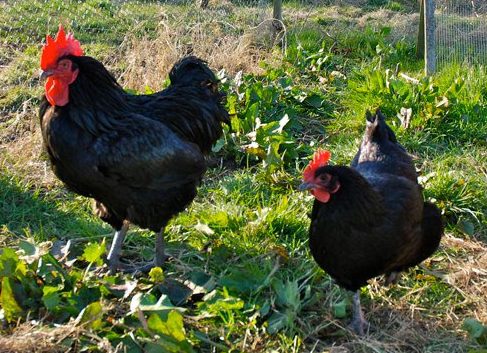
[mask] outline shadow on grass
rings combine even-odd
[[[0,233],[0,237],[3,235],[32,236],[39,241],[43,241],[55,238],[89,237],[110,232],[103,227],[101,222],[97,222],[95,218],[90,216],[91,211],[87,205],[88,200],[75,198],[74,195],[62,195],[63,190],[45,190],[37,188],[30,188],[20,179],[3,173],[0,177],[0,225],[3,229]]]

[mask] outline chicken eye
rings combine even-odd
[[[68,69],[70,65],[68,61],[66,60],[64,60],[59,63],[59,67],[62,69]]]
[[[327,182],[331,179],[330,175],[326,174],[321,174],[319,177],[320,180],[326,182]]]

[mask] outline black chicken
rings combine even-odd
[[[205,155],[222,134],[222,123],[229,123],[228,115],[221,103],[223,96],[218,90],[218,81],[213,73],[202,60],[195,57],[186,57],[175,64],[169,74],[171,85],[163,91],[149,95],[133,95],[126,93],[100,62],[83,54],[79,42],[60,28],[55,40],[48,36],[41,60],[42,76],[47,77],[46,92],[40,107],[40,116],[43,139],[55,174],[74,192],[95,199],[96,210],[101,219],[115,228],[116,233],[107,259],[112,272],[121,267],[120,254],[122,243],[130,222],[157,233],[154,265],[161,266],[164,261],[164,228],[171,218],[185,209],[196,196],[197,188],[206,169]],[[152,264],[139,270],[148,270]]]
[[[385,122],[385,118],[378,109],[375,115],[366,112],[366,128],[362,143],[350,167],[326,165],[331,154],[327,151],[317,151],[313,160],[304,171],[304,182],[300,188],[310,190],[316,199],[312,210],[309,243],[312,255],[317,262],[340,286],[355,292],[354,299],[352,328],[359,334],[364,334],[366,325],[360,305],[360,287],[365,286],[369,279],[384,274],[388,277],[386,282],[395,281],[399,272],[416,265],[431,255],[438,247],[443,231],[440,212],[436,206],[428,202],[424,202],[413,163],[406,151],[397,141],[393,132]]]

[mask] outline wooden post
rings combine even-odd
[[[425,41],[424,20],[424,1],[426,0],[419,0],[420,10],[419,28],[418,33],[417,41],[416,54],[417,58],[420,59],[424,58]]]
[[[436,33],[435,18],[435,0],[424,0],[424,21],[425,61],[425,69],[426,75],[431,75],[435,72],[436,66],[436,44],[435,37]]]
[[[273,0],[273,20],[272,24],[273,26],[274,38],[276,38],[279,33],[283,30],[282,21],[283,21],[282,12],[282,0]]]
[[[282,0],[273,0],[273,17],[274,19],[282,22]]]

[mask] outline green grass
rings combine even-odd
[[[0,39],[0,159],[0,250],[1,322],[0,350],[31,351],[34,344],[41,352],[62,351],[115,352],[118,344],[129,352],[326,352],[333,348],[354,352],[481,352],[485,328],[476,320],[477,334],[461,329],[465,319],[485,320],[485,244],[487,240],[487,73],[484,68],[447,66],[431,78],[422,77],[422,63],[414,58],[414,43],[408,38],[398,39],[395,24],[385,19],[360,28],[359,18],[385,8],[405,16],[412,10],[410,2],[369,0],[363,8],[349,5],[336,8],[300,2],[286,3],[287,52],[262,46],[263,41],[252,30],[262,9],[251,2],[217,3],[204,12],[186,4],[144,1],[53,1],[25,0],[0,3]],[[55,31],[59,21],[75,32],[88,53],[106,64],[127,83],[139,80],[132,70],[141,49],[134,40],[142,39],[179,50],[180,56],[201,37],[193,37],[196,27],[213,35],[206,45],[215,56],[214,69],[228,69],[224,84],[230,110],[234,110],[233,133],[227,132],[216,153],[222,166],[211,168],[190,208],[173,219],[167,228],[168,253],[173,257],[161,272],[138,278],[122,275],[111,276],[100,267],[105,246],[110,240],[111,228],[92,215],[90,200],[67,191],[52,175],[41,148],[36,111],[42,88],[36,76],[42,37]],[[361,291],[367,319],[376,327],[368,337],[358,339],[345,328],[350,318],[350,299],[310,257],[307,240],[312,197],[296,191],[302,168],[317,145],[332,150],[334,164],[348,164],[355,154],[363,131],[365,110],[381,106],[399,139],[414,157],[426,199],[433,200],[441,209],[449,232],[435,256],[405,274],[399,284],[385,289],[377,278]],[[214,43],[227,34],[243,44],[250,40],[249,57],[257,52],[266,58],[257,71],[244,71],[238,80],[234,66]],[[127,261],[148,261],[153,255],[153,233],[131,227],[122,254]],[[64,245],[71,240],[69,258],[57,261],[47,252],[50,246]],[[403,107],[413,110],[409,128],[402,127],[397,115]],[[35,340],[18,339],[33,331]],[[164,61],[161,52],[153,53],[155,61]],[[145,71],[163,70],[153,63]]]

